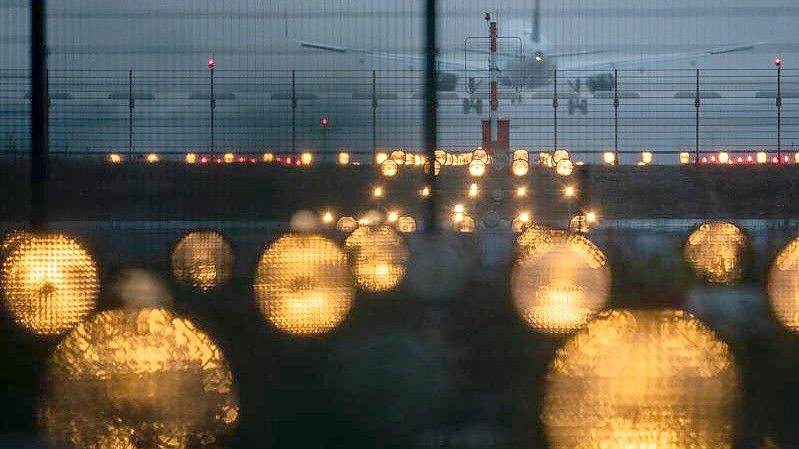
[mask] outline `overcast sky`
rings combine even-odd
[[[50,3],[50,23],[51,67],[58,69],[165,69],[202,68],[206,54],[214,53],[223,69],[344,69],[364,67],[357,58],[333,56],[300,49],[283,36],[286,24],[292,37],[347,46],[408,53],[420,50],[422,31],[422,1],[332,0],[169,0],[65,0]],[[774,52],[784,53],[788,67],[799,42],[799,4],[794,0],[661,0],[655,1],[625,0],[542,0],[543,33],[557,51],[600,50],[629,54],[660,53],[755,42],[769,42],[755,54],[722,59],[707,64],[762,66]],[[494,11],[500,23],[500,34],[516,33],[520,23],[532,17],[532,0],[502,0],[483,3],[472,0],[442,0],[441,5],[441,47],[450,54],[461,55],[464,37],[485,34],[481,11]],[[2,68],[23,68],[27,66],[28,1],[24,0],[4,0],[0,6],[0,52]],[[391,64],[379,62],[376,67],[392,68]]]

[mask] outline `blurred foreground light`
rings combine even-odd
[[[615,165],[616,163],[616,153],[611,151],[607,151],[603,153],[603,160],[606,165]]]
[[[733,357],[728,347],[698,320],[681,311],[642,311],[606,311],[575,335],[557,352],[548,374],[543,408],[541,417],[550,447],[554,449],[592,448],[603,449],[652,449],[706,448],[726,449],[732,446],[738,383]]]
[[[516,190],[516,197],[521,198],[523,198],[527,196],[527,190],[526,186],[518,186]]]
[[[469,174],[473,177],[481,177],[485,174],[486,168],[486,163],[481,160],[477,159],[471,161],[469,165]]]
[[[558,162],[556,166],[556,170],[557,174],[564,177],[572,175],[574,165],[571,160],[565,159]]]
[[[198,161],[197,156],[195,153],[187,153],[185,156],[185,163],[190,164],[194,164]]]
[[[234,153],[228,152],[223,155],[223,162],[229,164],[234,162],[235,161],[235,157]]]
[[[370,209],[365,212],[359,217],[358,221],[358,225],[363,226],[378,225],[384,222],[386,217],[384,213],[378,210],[374,209]]]
[[[373,188],[372,193],[372,197],[375,198],[382,198],[384,192],[382,187],[381,186],[377,186]]]
[[[719,284],[734,284],[740,281],[743,274],[744,254],[748,244],[748,239],[745,233],[737,226],[728,222],[708,222],[700,225],[691,233],[684,245],[683,252],[686,261],[697,276],[710,283]]]
[[[759,164],[763,164],[767,162],[768,160],[768,156],[766,152],[761,151],[756,153],[756,162]]]
[[[429,197],[430,193],[430,188],[426,186],[420,190],[420,196],[425,197]]]
[[[512,158],[513,161],[525,161],[529,162],[529,153],[527,150],[523,149],[517,149],[513,151]]]
[[[772,310],[780,323],[787,329],[793,332],[799,332],[799,238],[792,241],[782,249],[773,262],[769,271],[768,280],[768,292]]]
[[[162,308],[167,309],[172,307],[173,301],[171,293],[163,280],[159,275],[152,271],[140,268],[128,267],[117,271],[109,281],[110,288],[106,291],[110,291],[112,298],[123,308],[129,310],[138,310],[148,308]]]
[[[553,160],[552,154],[551,154],[547,152],[539,152],[539,156],[538,161],[539,165],[551,168],[554,167],[555,164]]]
[[[456,232],[466,233],[470,233],[474,232],[476,227],[474,219],[471,216],[460,213],[456,213],[453,222],[453,227]]]
[[[309,152],[302,152],[300,156],[300,160],[302,165],[311,165],[313,161],[313,154]]]
[[[555,151],[554,150],[552,157],[553,159],[553,163],[556,165],[562,161],[569,160],[570,156],[568,151],[564,149],[559,149]]]
[[[463,213],[465,212],[465,208],[463,204],[456,204],[453,208],[453,212],[456,213]]]
[[[486,150],[485,150],[481,148],[477,148],[472,154],[472,161],[477,160],[482,162],[486,165],[489,161],[489,156]]]
[[[719,164],[720,163],[725,164],[729,164],[730,162],[729,152],[719,152],[718,157]]]
[[[479,188],[478,184],[474,183],[472,183],[469,188],[468,195],[470,198],[474,198],[478,196],[479,194]]]
[[[8,246],[8,252],[2,266],[2,289],[4,305],[15,322],[27,331],[41,335],[58,335],[64,333],[80,322],[95,308],[99,291],[98,271],[94,259],[77,241],[63,235],[23,236]]]
[[[403,239],[392,227],[384,225],[359,227],[345,239],[345,247],[348,253],[353,275],[357,284],[363,291],[372,292],[384,292],[392,290],[397,287],[404,277],[408,260],[408,249]]]
[[[529,171],[529,162],[525,160],[514,160],[512,163],[512,171],[515,176],[520,177],[527,175]]]
[[[292,231],[309,233],[318,231],[320,227],[320,218],[313,212],[309,210],[303,209],[295,212],[289,220],[289,227]]]
[[[146,162],[152,164],[157,163],[161,160],[160,159],[159,155],[155,153],[147,153],[145,157]]]
[[[338,164],[341,165],[349,165],[350,163],[350,154],[347,152],[339,152],[338,157]]]
[[[397,175],[399,169],[398,165],[393,159],[388,159],[382,163],[380,167],[381,167],[381,172],[383,176],[388,177],[393,177]]]
[[[590,224],[596,223],[598,221],[598,217],[596,213],[593,211],[588,211],[585,215],[586,221]]]
[[[330,211],[326,211],[322,216],[322,222],[325,224],[330,224],[334,222],[335,221],[335,217],[334,216]]]
[[[134,312],[118,310],[103,312],[82,323],[57,346],[50,360],[46,374],[46,392],[41,402],[39,420],[42,430],[54,447],[81,449],[175,448],[214,447],[221,445],[219,440],[231,431],[239,420],[239,402],[231,371],[219,349],[209,337],[197,329],[192,323],[165,310],[148,309]]]
[[[578,215],[571,218],[569,225],[569,231],[575,233],[584,234],[590,232],[590,224],[587,219],[585,215]]]
[[[679,163],[682,164],[686,164],[690,163],[691,159],[690,153],[686,152],[680,152],[679,155]]]
[[[653,162],[654,156],[652,152],[648,151],[645,151],[641,153],[641,159],[639,163],[639,165],[649,165]]]
[[[377,152],[376,154],[375,152],[375,157],[374,161],[376,165],[380,165],[385,161],[388,159],[389,155],[385,152]]]
[[[397,221],[396,226],[399,232],[404,233],[412,233],[416,231],[417,227],[416,221],[413,217],[407,216],[401,216]]]
[[[794,162],[797,164],[799,164],[799,152],[795,152],[797,153],[794,153]]]
[[[354,217],[349,216],[345,216],[340,218],[337,222],[336,226],[338,230],[342,232],[349,233],[355,230],[358,226],[358,224]]]
[[[568,185],[563,188],[563,193],[564,197],[569,198],[575,197],[576,191],[575,187],[571,185]]]
[[[116,153],[110,153],[107,158],[108,162],[112,164],[119,164],[122,162],[122,158],[120,154]]]
[[[264,153],[262,157],[262,161],[266,163],[270,163],[274,161],[274,154],[272,153],[267,153]]]
[[[526,233],[551,233],[537,238],[541,239],[536,250],[530,250],[529,246],[522,250],[511,272],[511,293],[517,310],[528,325],[541,332],[551,334],[568,333],[581,327],[591,319],[607,302],[610,289],[610,273],[605,255],[589,240],[581,236],[568,234],[563,232],[531,228]],[[535,239],[536,236],[529,235],[523,239]],[[542,242],[547,239],[548,243],[544,246]]]
[[[389,211],[386,217],[386,221],[387,221],[391,223],[397,222],[399,218],[399,211]]]
[[[355,292],[344,251],[332,241],[319,235],[296,235],[290,234],[280,238],[269,246],[262,255],[258,263],[254,283],[255,298],[258,306],[269,322],[282,331],[297,335],[308,335],[325,333],[339,326],[349,313]]]
[[[234,261],[234,255],[232,246],[222,234],[216,231],[192,231],[183,236],[176,245],[171,254],[171,263],[173,275],[177,282],[189,285],[202,291],[207,291],[224,284],[232,278]]]
[[[398,165],[404,165],[406,158],[405,152],[402,150],[396,150],[391,153],[390,158],[393,161]]]

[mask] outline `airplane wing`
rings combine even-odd
[[[603,70],[633,68],[640,68],[653,63],[696,59],[725,54],[748,51],[765,44],[764,43],[757,43],[715,48],[691,52],[646,55],[644,56],[602,60],[558,62],[558,69],[571,70]]]

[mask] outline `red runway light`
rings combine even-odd
[[[254,163],[253,164],[257,162],[256,158],[250,158],[250,163]]]
[[[215,67],[216,63],[214,58],[213,57],[208,59],[207,64],[209,69],[213,69]]]
[[[322,117],[322,119],[320,121],[321,126],[327,126],[328,124],[329,123],[327,118],[326,117]]]
[[[781,56],[777,55],[779,56],[776,56],[774,62],[775,60],[775,66],[780,67],[782,62]]]
[[[702,163],[706,163],[708,162],[707,157],[702,157],[701,160]]]
[[[205,164],[208,162],[208,158],[207,157],[203,157],[200,159],[200,163]]]

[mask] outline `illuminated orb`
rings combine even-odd
[[[733,284],[739,281],[743,274],[743,265],[744,253],[748,243],[747,236],[740,228],[730,222],[708,222],[700,225],[691,233],[686,242],[683,249],[685,259],[696,275],[710,283],[721,284]]]
[[[469,167],[469,174],[474,177],[480,177],[484,175],[486,170],[486,163],[479,159],[475,159],[470,162]]]
[[[795,332],[799,331],[799,238],[789,243],[775,258],[769,271],[768,282],[768,290],[771,306],[776,317],[783,326],[789,330]]]
[[[530,239],[535,248],[528,246],[516,262],[511,273],[511,291],[515,307],[527,324],[539,331],[551,334],[568,333],[581,327],[606,305],[610,289],[610,272],[606,257],[594,244],[584,237],[559,231],[551,231],[531,228],[524,239]],[[538,238],[531,237],[538,232]]]
[[[398,164],[392,159],[386,159],[381,165],[381,172],[383,176],[389,177],[393,177],[397,175],[398,171]]]
[[[351,158],[349,153],[347,152],[339,152],[338,157],[338,164],[341,165],[345,166],[350,164],[350,162]]]
[[[336,227],[341,232],[349,233],[355,230],[358,226],[358,224],[354,217],[349,216],[345,216],[340,218],[337,222]]]
[[[524,176],[528,173],[529,169],[529,165],[528,161],[524,160],[514,160],[512,164],[512,171],[514,175],[519,177]]]
[[[404,151],[402,150],[396,150],[391,153],[390,158],[398,165],[404,165],[406,160],[406,155]]]
[[[99,291],[98,271],[94,259],[77,241],[62,235],[39,236],[23,234],[4,243],[10,246],[2,267],[2,283],[5,306],[16,323],[30,332],[42,335],[56,335],[64,333],[83,320],[95,307]]]
[[[171,256],[172,271],[177,282],[186,284],[203,291],[207,291],[223,284],[230,280],[233,274],[234,256],[232,246],[221,233],[214,231],[194,231],[185,235],[176,245]]]
[[[254,283],[255,298],[258,306],[269,322],[282,331],[297,335],[321,334],[330,331],[339,325],[349,313],[355,294],[345,252],[329,239],[316,235],[298,235],[290,234],[280,238],[268,247],[258,262]]]
[[[716,338],[712,332],[689,314],[679,311],[664,310],[660,311],[612,311],[603,313],[575,335],[557,352],[547,377],[547,386],[541,418],[552,449],[664,449],[693,448],[722,449],[731,447],[737,390],[737,376],[733,358],[726,344]]]
[[[407,216],[401,216],[397,221],[396,226],[399,232],[406,233],[412,233],[416,231],[417,227],[416,221],[413,217]]]
[[[49,362],[46,378],[46,392],[40,406],[40,426],[54,447],[81,449],[132,449],[136,448],[175,449],[219,446],[218,439],[232,429],[238,421],[239,405],[232,374],[219,348],[190,322],[163,309],[148,309],[132,312],[118,310],[104,312],[79,325],[57,347]]]
[[[369,292],[385,292],[393,289],[404,279],[408,257],[408,250],[402,238],[390,226],[370,226],[358,228],[345,240],[345,247],[349,253],[352,270],[357,285],[363,290]]]
[[[567,150],[563,149],[559,149],[555,151],[554,152],[552,156],[553,162],[555,165],[564,160],[569,160],[570,156]]]
[[[556,171],[558,175],[563,176],[569,176],[572,174],[574,165],[573,165],[572,161],[567,159],[563,159],[557,163],[556,167]]]

